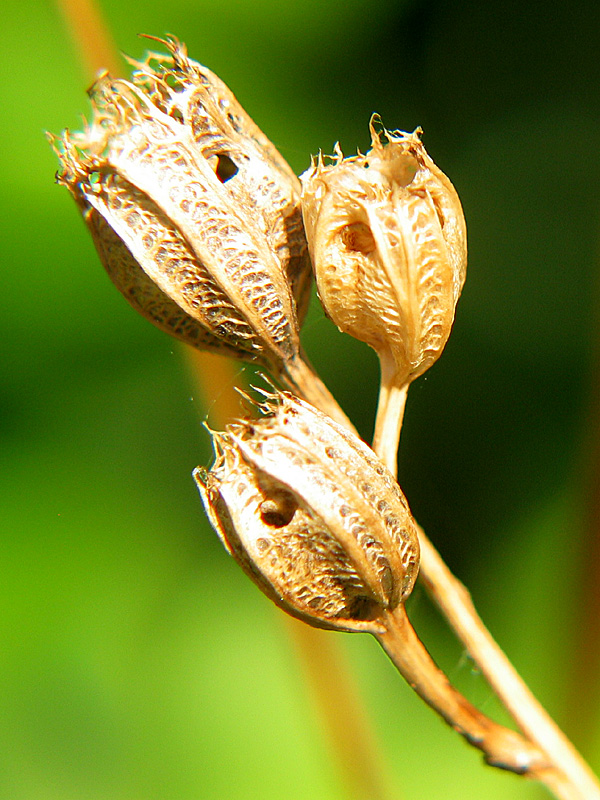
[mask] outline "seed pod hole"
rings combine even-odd
[[[281,528],[289,524],[293,518],[297,507],[296,499],[288,492],[281,490],[272,492],[268,498],[261,503],[259,508],[262,521],[269,526],[276,528]]]
[[[341,231],[341,235],[342,241],[347,250],[368,254],[376,249],[376,244],[372,233],[369,227],[363,222],[357,222],[346,226]]]
[[[217,176],[222,183],[225,183],[237,174],[238,168],[231,158],[227,155],[222,153],[217,155],[217,163],[215,171]]]

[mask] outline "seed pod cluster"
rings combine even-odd
[[[283,363],[295,360],[299,352],[298,320],[306,311],[310,286],[310,269],[300,207],[300,185],[288,165],[218,77],[189,58],[183,45],[169,38],[167,55],[150,54],[138,67],[131,82],[102,76],[90,91],[94,119],[82,134],[66,134],[54,143],[63,167],[57,179],[68,188],[80,207],[110,277],[134,307],[161,328],[191,344],[263,364],[278,374]]]
[[[320,297],[328,315],[340,329],[367,343],[376,350],[382,362],[382,374],[393,374],[396,385],[406,384],[425,371],[439,356],[450,333],[456,304],[464,282],[466,266],[466,229],[460,201],[452,185],[427,154],[417,131],[412,133],[377,131],[371,121],[372,148],[368,153],[344,159],[340,150],[328,165],[320,157],[303,176],[303,214]]]
[[[411,591],[418,572],[419,548],[415,524],[401,489],[371,450],[358,438],[315,408],[287,393],[281,393],[262,406],[266,415],[258,420],[241,421],[214,435],[216,462],[208,474],[198,468],[195,475],[209,519],[225,545],[259,587],[286,611],[318,627],[375,631],[382,612],[403,602]]]

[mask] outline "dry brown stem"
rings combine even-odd
[[[541,781],[561,800],[600,800],[600,785],[588,765],[532,694],[480,618],[465,587],[451,572],[422,529],[418,529],[421,551],[420,575],[427,590],[474,661],[522,731],[524,736],[503,728],[480,713],[450,685],[446,677],[439,671],[407,621],[390,614],[385,635],[375,634],[390,657],[418,694],[472,744],[485,752],[487,762]],[[383,389],[376,429],[379,433],[375,449],[393,475],[397,473],[397,444],[405,402],[390,402],[388,392]],[[394,436],[391,446],[382,435],[383,430]],[[527,753],[527,766],[523,766],[523,753]],[[419,669],[423,674],[418,681]]]
[[[374,634],[392,661],[416,693],[443,717],[445,721],[469,742],[484,753],[486,761],[491,765],[520,774],[532,774],[543,768],[547,768],[547,761],[542,752],[519,734],[492,721],[478,710],[453,687],[444,673],[438,668],[415,632],[407,616],[404,606],[400,605],[392,611],[387,611],[384,617],[385,633]]]
[[[392,661],[414,690],[460,734],[472,745],[482,751],[488,764],[540,781],[561,800],[593,800],[598,797],[598,788],[593,776],[580,768],[581,764],[570,767],[563,748],[555,759],[547,750],[552,749],[546,736],[523,736],[494,722],[484,715],[450,685],[446,676],[435,664],[424,646],[418,638],[407,617],[403,605],[385,616],[386,633],[375,635]],[[539,747],[538,738],[542,738],[546,747]],[[545,722],[542,729],[548,730]]]
[[[453,575],[423,530],[419,529],[421,549],[421,577],[428,591],[469,653],[524,734],[541,749],[562,779],[565,787],[558,797],[579,798],[589,800],[600,797],[600,787],[596,778],[580,755],[533,695],[481,620],[464,585]],[[540,779],[547,783],[545,773]]]
[[[526,737],[544,753],[550,769],[536,769],[531,775],[542,781],[560,798],[571,800],[599,800],[600,786],[596,777],[570,742],[532,694],[480,618],[465,587],[451,572],[423,530],[419,529],[421,552],[420,577],[429,593],[472,658]],[[384,447],[379,454],[393,475],[397,473],[397,455]]]
[[[409,383],[399,383],[396,367],[392,360],[381,358],[381,380],[378,405],[372,447],[385,464],[394,463],[397,457],[398,446]]]

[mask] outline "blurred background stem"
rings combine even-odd
[[[77,51],[85,79],[91,83],[99,71],[106,70],[116,77],[121,73],[122,68],[118,52],[99,5],[95,0],[55,0],[58,7],[63,17]]]

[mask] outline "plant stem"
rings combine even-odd
[[[600,785],[589,767],[566,737],[532,694],[481,620],[465,587],[451,572],[423,530],[419,529],[421,551],[420,576],[427,590],[474,661],[524,734],[544,752],[548,760],[564,777],[570,787],[571,794],[559,793],[558,797],[570,797],[585,800],[600,800]],[[395,477],[397,471],[397,456],[391,453],[388,447],[382,447],[381,452],[375,450]],[[390,407],[390,413],[400,413]]]
[[[477,613],[467,589],[450,571],[433,545],[420,527],[421,565],[420,575],[428,591],[487,680],[520,728],[530,741],[536,743],[555,767],[561,771],[571,784],[574,793],[568,796],[590,800],[600,797],[600,786],[595,776],[580,755],[533,695],[485,626]]]
[[[399,384],[397,380],[397,371],[393,359],[380,357],[381,371],[381,378],[378,405],[372,447],[373,449],[386,464],[395,462],[397,458],[398,447],[409,383]]]
[[[78,50],[79,61],[86,75],[86,80],[92,80],[99,70],[108,70],[111,75],[118,76],[121,70],[119,53],[114,43],[110,32],[104,21],[99,5],[93,0],[56,0],[57,5],[68,27],[72,39]]]
[[[543,782],[560,800],[600,800],[600,786],[594,774],[566,737],[537,701],[480,619],[467,590],[451,572],[423,531],[419,529],[421,549],[420,577],[455,633],[523,732],[526,738],[507,730],[500,736],[497,729],[502,728],[480,713],[453,687],[431,658],[408,623],[390,616],[386,634],[375,634],[398,668],[417,692],[472,744],[484,750],[489,763],[529,775]],[[389,389],[382,390],[376,429],[380,431],[400,431],[404,402],[399,402],[400,392],[391,402]],[[393,475],[397,474],[397,438],[393,447],[380,432],[375,450]],[[408,638],[413,642],[413,653],[403,655],[400,644]],[[530,767],[515,769],[521,762],[521,753],[529,753]],[[326,407],[316,403],[324,412],[331,414],[329,399]],[[424,669],[423,683],[418,680],[419,669]],[[517,749],[512,755],[507,752],[511,746]],[[385,419],[385,414],[396,418],[389,421]],[[494,731],[490,741],[490,730]]]
[[[600,704],[600,695],[597,678],[600,671],[600,577],[600,340],[596,332],[593,340],[593,353],[588,371],[591,377],[583,420],[582,437],[578,481],[582,489],[581,543],[577,577],[574,589],[578,623],[573,632],[574,641],[570,649],[570,679],[565,698],[565,709],[571,730],[577,730],[578,740],[588,747],[592,745],[597,708]],[[596,277],[595,286],[594,313],[589,330],[598,331],[600,320],[600,283]],[[579,701],[582,696],[586,698],[585,708]]]
[[[548,758],[546,752],[534,741],[491,720],[471,704],[451,685],[443,672],[437,667],[408,620],[405,608],[401,605],[392,611],[387,611],[383,619],[386,632],[374,634],[396,667],[411,686],[424,701],[434,709],[459,733],[472,745],[484,752],[486,763],[542,782],[561,800],[591,800],[597,797],[597,789],[592,783],[580,782],[576,783],[557,765]]]
[[[392,611],[387,611],[382,621],[386,632],[374,634],[394,664],[416,693],[435,710],[459,733],[471,744],[482,750],[489,764],[520,774],[527,774],[544,764],[543,753],[519,734],[492,721],[465,699],[449,682],[447,677],[437,666],[415,632],[407,616],[404,606],[400,605]]]
[[[194,395],[200,398],[205,407],[208,421],[217,428],[222,428],[227,424],[246,413],[241,402],[240,394],[234,389],[239,381],[239,364],[224,356],[196,349],[182,344],[181,352],[185,360],[189,375],[194,387]]]

